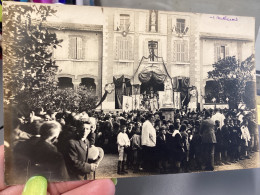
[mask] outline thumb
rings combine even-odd
[[[34,194],[41,195],[46,195],[47,193],[47,181],[44,177],[40,176],[33,176],[35,177],[31,177],[27,182],[24,188],[22,195],[36,195]]]

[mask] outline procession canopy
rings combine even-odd
[[[165,80],[167,76],[158,66],[154,66],[152,65],[150,66],[149,66],[145,68],[144,69],[141,73],[139,73],[138,77],[141,82],[143,83],[147,83],[151,80],[152,80],[158,84],[160,84],[164,83]]]

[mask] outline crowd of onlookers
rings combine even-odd
[[[258,129],[254,111],[246,110],[226,109],[204,110],[195,112],[187,110],[174,110],[174,117],[166,120],[163,112],[159,111],[155,112],[141,111],[121,112],[117,111],[111,112],[94,111],[78,113],[70,112],[56,112],[40,108],[29,112],[15,110],[15,117],[11,124],[12,132],[10,143],[13,154],[14,171],[29,176],[39,172],[50,180],[86,179],[88,174],[96,171],[105,154],[118,154],[117,174],[127,174],[127,170],[133,170],[133,172],[147,171],[153,173],[170,173],[206,170],[214,170],[215,165],[229,164],[247,158],[251,158],[251,154],[259,149]]]

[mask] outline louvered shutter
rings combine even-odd
[[[225,57],[228,57],[229,55],[229,47],[227,45],[225,48]]]
[[[221,48],[219,45],[215,45],[215,62],[217,62],[220,58],[220,54],[221,50],[220,52]]]
[[[189,62],[189,54],[188,41],[184,41],[184,62]]]
[[[78,37],[76,38],[77,42],[77,52],[76,50],[77,54],[77,59],[82,59],[82,38],[80,37]]]
[[[118,60],[119,60],[119,52],[120,42],[119,37],[116,37],[116,44],[115,55],[115,59]]]
[[[69,57],[72,59],[76,59],[76,37],[70,37],[70,41],[69,46],[70,46],[69,49]]]

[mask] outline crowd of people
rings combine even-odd
[[[118,154],[117,174],[122,175],[127,174],[130,169],[135,173],[140,172],[159,173],[172,173],[207,170],[214,170],[214,166],[233,163],[250,157],[259,148],[258,130],[254,111],[246,110],[217,109],[213,110],[192,111],[188,110],[174,110],[174,117],[166,120],[163,112],[136,111],[124,112],[115,111],[111,112],[94,111],[78,113],[70,112],[56,112],[40,108],[33,111],[23,112],[16,112],[16,116],[12,122],[12,139],[10,143],[14,156],[13,161],[16,175],[25,175],[29,177],[37,172],[51,180],[72,180],[87,179],[89,174],[96,171],[105,154]]]

